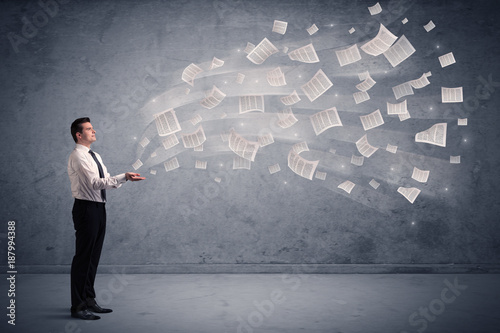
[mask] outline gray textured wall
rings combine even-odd
[[[1,98],[2,160],[1,253],[5,253],[7,220],[16,220],[18,265],[65,265],[71,262],[74,238],[71,216],[72,199],[65,165],[74,145],[68,129],[75,117],[89,116],[98,133],[95,145],[112,174],[133,171],[132,164],[139,158],[144,164],[139,170],[148,180],[125,186],[108,194],[108,232],[101,264],[113,265],[174,264],[194,263],[255,264],[284,263],[367,264],[497,263],[500,256],[499,229],[499,117],[500,93],[498,1],[452,1],[380,0],[384,12],[371,17],[367,8],[377,1],[193,1],[41,1],[49,6],[44,11],[38,1],[3,1],[0,5]],[[394,69],[383,56],[373,57],[361,51],[362,60],[341,68],[334,52],[357,43],[359,47],[376,35],[380,22],[397,36],[406,35],[417,51]],[[177,137],[195,130],[189,119],[199,113],[207,139],[202,153],[183,148],[182,144],[165,151],[156,130],[153,114],[174,107],[182,128]],[[249,140],[271,131],[276,142],[260,148],[250,170],[232,170],[234,154],[219,135],[232,128]],[[293,61],[282,51],[258,66],[250,62],[243,51],[248,43],[258,44],[265,36],[281,50],[286,46],[293,50],[312,42],[321,61],[310,65]],[[396,102],[391,87],[418,77],[431,70],[430,85],[407,97],[411,118],[403,122],[386,112],[386,102]],[[370,143],[381,148],[360,167],[350,164],[351,154],[358,154],[355,143],[365,132],[358,117],[380,109],[386,124],[366,132]],[[309,160],[319,160],[318,170],[327,173],[326,180],[301,178],[287,167],[287,156],[292,144],[307,141],[310,151],[300,155]],[[288,130],[277,127],[277,112],[285,108],[279,98],[297,89],[303,99],[292,108],[300,121]],[[336,106],[344,126],[331,128],[316,137],[308,117],[314,113]],[[334,86],[314,102],[309,101],[300,88],[321,67]],[[446,148],[414,142],[415,134],[441,121],[448,124]],[[359,81],[357,74],[368,70],[377,83],[369,92],[371,100],[356,105],[352,96]],[[238,113],[238,95],[265,94],[265,112]],[[209,111],[198,103],[214,84],[228,95],[221,104]],[[465,103],[441,104],[441,86],[463,87]],[[279,65],[287,77],[287,87],[270,87],[265,74]],[[181,80],[181,72],[192,62],[204,69],[192,87]],[[422,191],[413,205],[397,192],[399,186],[416,186]],[[414,166],[431,172],[425,185],[410,178]],[[452,51],[458,63],[442,69],[437,57]],[[289,22],[285,36],[271,31],[275,19]],[[181,168],[167,173],[162,163],[176,156]],[[357,184],[350,194],[336,187],[347,179]],[[214,56],[225,61],[224,66],[209,72],[208,68]],[[208,170],[194,169],[195,160],[208,161]],[[282,170],[271,176],[268,166],[278,162]],[[316,23],[320,31],[310,36],[305,29]],[[449,155],[461,155],[461,164],[450,164]],[[385,150],[388,143],[399,146],[396,155]],[[432,20],[437,27],[428,33],[422,26]],[[247,75],[243,84],[234,83],[238,72]],[[468,126],[457,127],[457,119],[468,117]],[[373,178],[381,184],[377,191],[367,183]],[[146,136],[151,142],[144,148],[138,143]]]

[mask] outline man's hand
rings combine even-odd
[[[138,181],[143,180],[146,178],[144,177],[140,177],[140,174],[136,173],[128,172],[126,174],[125,172],[126,179],[129,181]]]

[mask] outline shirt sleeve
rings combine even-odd
[[[110,176],[105,166],[102,162],[102,160],[99,155],[98,158],[102,166],[105,177],[101,179],[99,175],[98,169],[95,164],[95,162],[91,161],[91,158],[83,158],[79,159],[79,169],[81,177],[83,182],[87,183],[88,186],[94,190],[98,190],[116,188],[120,187],[124,183],[126,182],[126,178],[124,173],[116,176]]]

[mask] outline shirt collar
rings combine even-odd
[[[75,149],[80,150],[87,152],[90,150],[89,148],[85,146],[80,144],[76,144],[76,145]]]

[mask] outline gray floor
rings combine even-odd
[[[331,333],[344,332],[454,332],[500,332],[500,275],[469,275],[349,274],[194,274],[142,275],[101,274],[97,276],[96,287],[101,305],[113,308],[114,313],[102,315],[102,319],[92,322],[71,319],[69,315],[69,276],[65,274],[26,274],[16,276],[16,326],[10,326],[4,313],[0,328],[1,332],[215,332],[326,332]],[[6,292],[2,292],[2,309],[7,303]],[[1,284],[2,290],[9,290],[3,277]]]

